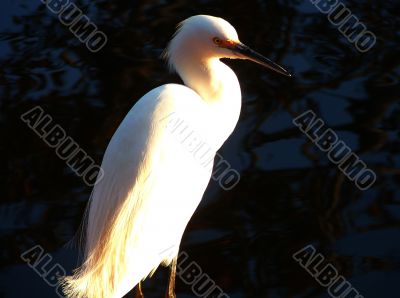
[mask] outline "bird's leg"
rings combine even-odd
[[[175,257],[172,261],[170,269],[170,272],[168,286],[165,297],[168,298],[176,298],[175,291],[175,283],[176,271],[177,261],[177,257]]]
[[[134,298],[144,298],[144,297],[141,287],[141,282],[139,282],[136,288],[135,294]]]

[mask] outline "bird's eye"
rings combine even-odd
[[[215,37],[214,36],[213,41],[216,45],[220,45],[222,43],[221,39],[217,38],[219,37]]]

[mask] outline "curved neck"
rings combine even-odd
[[[236,76],[231,69],[217,58],[199,59],[195,59],[191,57],[184,58],[175,66],[178,73],[182,79],[185,85],[194,90],[203,98],[203,100],[209,103],[214,103],[225,100],[229,100],[232,101],[236,99],[241,99],[240,86]]]
[[[238,120],[241,107],[241,92],[238,80],[234,72],[226,65],[216,58],[212,58],[205,60],[191,58],[182,58],[175,67],[185,84],[187,86],[197,92],[208,105],[208,110],[207,121],[213,131],[212,138],[209,134],[210,140],[218,149],[232,132]]]

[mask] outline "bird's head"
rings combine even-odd
[[[279,73],[288,76],[292,75],[280,66],[269,59],[256,52],[240,42],[238,35],[234,27],[224,19],[216,17],[204,15],[197,15],[189,18],[180,23],[177,31],[163,55],[168,61],[172,69],[180,62],[177,60],[183,60],[195,57],[198,59],[220,58],[241,59],[247,59],[262,65]]]

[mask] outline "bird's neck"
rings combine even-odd
[[[190,59],[190,62],[184,63],[177,68],[178,72],[185,84],[185,85],[194,90],[208,103],[213,104],[227,100],[234,101],[241,98],[240,87],[236,76],[229,67],[216,58],[211,58],[207,59]]]
[[[214,129],[219,130],[215,132],[216,140],[215,144],[219,148],[226,139],[232,132],[238,120],[241,107],[241,92],[238,80],[234,72],[225,64],[216,58],[210,59],[189,59],[181,64],[176,67],[179,74],[186,85],[198,93],[208,106],[209,115],[207,115],[207,120]]]

